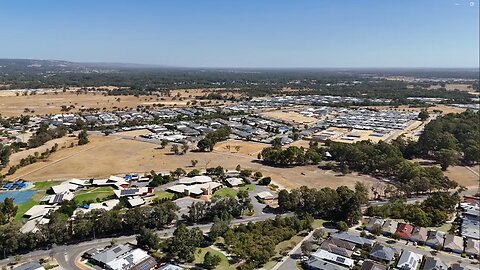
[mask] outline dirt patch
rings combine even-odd
[[[261,113],[261,115],[287,122],[295,124],[310,124],[315,123],[319,120],[313,117],[308,117],[301,114],[297,112],[289,110],[276,110],[274,111],[270,111]]]
[[[470,167],[460,166],[452,166],[447,169],[448,170],[443,173],[452,180],[456,181],[460,185],[464,186],[470,189],[479,188],[480,182],[480,165]]]
[[[253,142],[249,142],[237,140],[226,140],[228,141],[221,142],[215,145],[214,150],[218,152],[234,153],[238,153],[238,154],[251,156],[253,157],[257,157],[257,154],[263,150],[265,148],[271,146],[268,144]]]

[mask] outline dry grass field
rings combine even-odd
[[[113,174],[121,174],[135,172],[148,172],[152,170],[165,173],[180,167],[191,171],[191,160],[198,160],[197,169],[203,169],[207,167],[220,166],[232,170],[238,165],[245,169],[260,171],[265,175],[271,176],[278,185],[285,188],[293,188],[303,185],[320,188],[325,187],[337,187],[343,185],[353,187],[356,181],[372,184],[379,181],[369,176],[352,174],[344,176],[339,176],[331,171],[324,171],[314,166],[287,168],[280,168],[265,166],[255,161],[255,157],[243,153],[241,149],[248,150],[261,150],[261,146],[244,144],[238,153],[229,153],[222,143],[212,153],[199,153],[189,152],[184,155],[171,155],[169,146],[165,149],[159,149],[159,145],[111,136],[99,136],[91,135],[89,144],[72,148],[63,149],[51,155],[48,161],[33,164],[20,169],[13,175],[8,177],[8,180],[22,178],[32,181],[59,180],[73,178],[107,177]]]
[[[448,168],[444,174],[452,180],[456,181],[460,185],[464,186],[468,188],[471,194],[475,194],[476,192],[480,192],[480,165],[470,167],[460,166],[453,166]]]
[[[271,145],[261,143],[253,142],[249,142],[238,140],[228,140],[219,143],[215,145],[214,150],[218,152],[233,153],[238,153],[238,154],[251,156],[256,158],[258,153],[260,152],[266,147],[270,146]],[[237,150],[237,146],[238,148],[239,146],[238,151]]]
[[[294,124],[308,124],[315,123],[319,120],[318,119],[311,117],[307,117],[299,113],[293,111],[287,110],[276,110],[272,111],[269,111],[261,113],[261,115],[288,122]]]
[[[111,111],[118,108],[135,108],[140,105],[144,106],[160,104],[167,106],[185,106],[195,100],[195,96],[204,95],[200,90],[177,90],[171,97],[143,96],[136,97],[134,96],[106,96],[100,93],[91,92],[77,95],[74,91],[60,92],[48,91],[37,93],[36,95],[16,96],[15,92],[9,91],[0,91],[1,95],[0,102],[0,114],[6,116],[17,116],[24,114],[40,115],[61,113],[62,106],[75,106],[70,112],[77,112],[81,109],[93,108],[103,110]],[[223,101],[213,100],[211,104],[223,104]],[[182,100],[176,97],[175,94],[181,94]],[[33,111],[29,113],[24,110],[26,109]]]

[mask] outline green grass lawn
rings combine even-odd
[[[224,254],[213,249],[209,247],[205,247],[207,248],[202,248],[198,249],[195,253],[195,258],[194,263],[199,265],[203,263],[203,261],[205,254],[209,251],[213,254],[218,255],[221,259],[220,264],[214,269],[219,270],[232,270],[237,269],[235,265],[230,266],[228,260],[228,259]]]
[[[96,201],[97,199],[104,200],[108,197],[114,195],[112,187],[99,187],[97,188],[96,188],[84,190],[77,192],[74,198],[75,202],[80,203],[84,201],[88,201],[93,200],[91,201]]]
[[[450,223],[446,223],[441,226],[439,227],[428,227],[427,229],[431,230],[435,230],[443,232],[448,232],[452,226],[452,224]]]
[[[245,190],[249,192],[252,192],[254,189],[254,185],[252,184],[247,184],[247,185],[240,187],[237,189],[226,187],[222,188],[216,192],[215,191],[214,197],[227,197],[225,196],[235,197],[237,194],[239,190]]]
[[[167,198],[172,199],[174,196],[174,194],[167,191],[159,191],[155,192],[155,194],[156,198],[161,199]]]
[[[22,204],[18,205],[18,209],[15,218],[17,220],[21,219],[25,212],[26,212],[32,207],[35,205],[39,204],[41,199],[45,196],[45,193],[43,192],[36,192],[28,201]]]
[[[215,192],[214,197],[227,197],[227,196],[231,197],[235,197],[237,195],[238,191],[234,190],[233,188],[225,187]]]
[[[241,187],[239,187],[239,190],[245,190],[249,192],[253,192],[254,188],[254,184],[249,184],[245,185]]]
[[[59,184],[63,182],[60,181],[46,181],[42,182],[35,182],[34,185],[34,189],[39,190],[46,190],[51,187]]]
[[[315,229],[323,226],[323,225],[326,221],[322,219],[315,219],[312,225],[313,228]]]

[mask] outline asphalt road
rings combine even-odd
[[[51,249],[45,250],[37,250],[21,256],[22,261],[30,261],[52,256],[56,259],[60,267],[66,269],[85,270],[87,267],[82,267],[76,264],[76,262],[84,252],[92,248],[103,248],[111,243],[112,238],[102,238],[70,245],[65,245],[57,246]],[[233,220],[231,225],[235,225],[244,223],[260,221],[273,218],[277,215],[274,213],[265,212],[261,211],[252,216]],[[114,238],[117,243],[135,242],[135,235],[131,236],[125,236]],[[175,227],[157,231],[160,237],[172,237]],[[200,225],[189,226],[189,228],[199,227],[203,232],[207,232],[210,230],[211,224],[204,224]],[[10,257],[0,261],[0,267],[5,266],[15,261],[15,257]],[[292,215],[290,214],[284,214],[283,216]]]

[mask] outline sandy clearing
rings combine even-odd
[[[246,155],[254,157],[257,157],[257,154],[263,150],[265,148],[271,146],[268,144],[254,142],[250,142],[237,140],[226,140],[228,141],[221,142],[215,145],[214,150],[218,152],[233,153],[237,153],[242,155]],[[240,147],[240,148],[237,152],[236,147]]]
[[[315,123],[319,120],[318,119],[311,117],[307,117],[297,112],[292,111],[288,110],[277,110],[273,111],[269,111],[261,113],[261,115],[284,121],[295,124],[308,124]]]
[[[478,188],[480,184],[480,176],[479,178],[480,170],[480,165],[476,165],[476,166],[469,167],[461,166],[452,166],[447,169],[448,170],[443,173],[452,180],[456,181],[458,184],[467,187],[476,187]]]
[[[276,183],[286,188],[293,188],[303,185],[320,188],[325,187],[337,187],[343,185],[353,187],[357,180],[368,184],[378,183],[378,180],[366,175],[351,174],[344,176],[339,176],[331,171],[324,171],[314,166],[309,166],[289,168],[280,168],[265,166],[255,161],[253,157],[247,154],[235,153],[230,153],[222,151],[216,151],[209,153],[198,153],[190,152],[185,155],[174,156],[170,154],[169,147],[165,149],[158,149],[158,145],[134,140],[110,137],[102,137],[109,139],[97,140],[94,135],[90,136],[92,142],[87,145],[64,149],[52,154],[48,161],[34,164],[21,169],[7,179],[17,179],[20,175],[27,180],[33,181],[58,180],[73,178],[107,177],[113,174],[121,174],[135,172],[148,172],[152,170],[160,172],[167,172],[180,167],[191,171],[191,160],[198,160],[197,169],[203,169],[207,167],[220,166],[232,170],[238,165],[245,169],[260,171],[265,175],[271,176]]]

